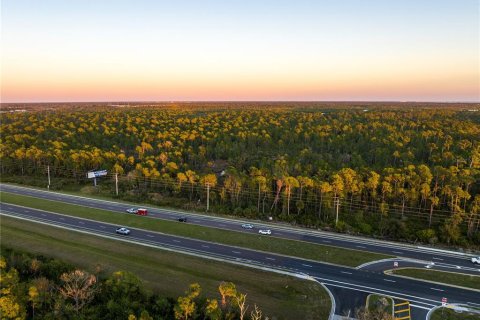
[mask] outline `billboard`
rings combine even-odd
[[[101,170],[99,171],[91,171],[87,173],[87,178],[95,178],[103,176],[106,176],[107,174],[107,170]]]

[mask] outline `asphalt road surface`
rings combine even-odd
[[[390,276],[378,272],[326,264],[302,259],[224,245],[187,238],[162,234],[140,229],[131,229],[131,236],[116,235],[115,230],[118,226],[102,222],[63,215],[9,204],[0,203],[0,213],[4,215],[52,225],[92,234],[121,240],[125,240],[180,252],[218,259],[229,262],[240,263],[253,266],[287,271],[301,275],[306,275],[330,287],[341,288],[363,293],[376,293],[410,301],[411,307],[415,309],[420,319],[433,307],[440,305],[443,297],[448,298],[449,303],[459,303],[480,306],[480,295],[478,291],[469,290]],[[335,300],[341,301],[342,297],[335,297]]]
[[[365,238],[299,228],[295,228],[272,223],[245,221],[236,220],[170,210],[142,206],[148,209],[148,217],[169,220],[176,220],[180,217],[188,217],[188,223],[209,227],[244,232],[252,232],[241,228],[241,223],[252,223],[256,229],[270,229],[274,237],[297,240],[338,247],[372,252],[435,263],[459,272],[471,273],[472,269],[480,274],[480,266],[473,265],[470,260],[472,255],[464,255],[452,252],[436,251],[426,248]],[[136,206],[134,205],[63,194],[54,192],[4,184],[0,184],[0,190],[6,192],[73,204],[111,211],[127,215],[126,209]]]

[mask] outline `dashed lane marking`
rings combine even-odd
[[[430,288],[430,289],[443,292],[445,290],[441,289],[435,288]]]
[[[351,272],[341,271],[341,273],[347,274],[351,275],[352,273]]]

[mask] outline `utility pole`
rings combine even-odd
[[[339,198],[338,195],[335,199],[336,207],[336,216],[335,225],[336,227],[338,223],[339,213]]]
[[[209,192],[210,186],[208,182],[207,183],[207,207],[206,211],[208,212],[209,208]]]
[[[50,182],[51,182],[50,178],[50,174],[49,165],[47,165],[47,168],[48,182],[47,188],[49,191],[50,187]]]
[[[115,176],[116,191],[116,192],[117,197],[119,193],[118,190],[118,174],[116,171]]]

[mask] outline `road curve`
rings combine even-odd
[[[121,240],[127,239],[137,243],[207,257],[212,257],[226,261],[237,262],[257,267],[261,267],[287,271],[307,275],[328,286],[364,292],[370,292],[388,295],[400,299],[409,300],[413,308],[428,310],[441,304],[442,297],[446,297],[450,303],[458,303],[480,305],[480,295],[478,291],[469,290],[408,279],[389,276],[381,273],[331,265],[298,258],[218,244],[210,242],[158,233],[146,230],[131,228],[132,232],[130,236],[122,236],[114,234],[117,226],[107,223],[73,217],[5,203],[0,203],[0,215],[30,220],[68,229]]]

